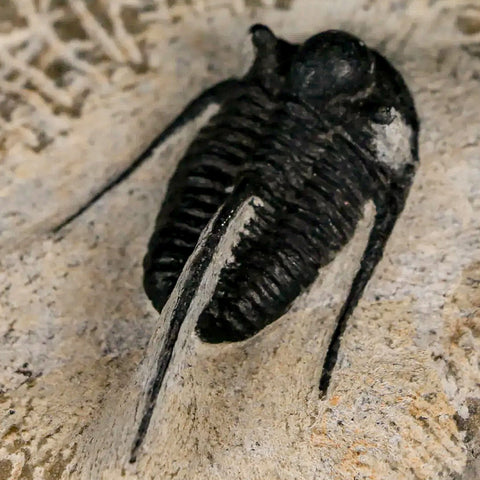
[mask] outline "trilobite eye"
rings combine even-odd
[[[359,40],[345,32],[329,31],[318,35],[308,40],[300,50],[293,63],[290,74],[290,84],[294,93],[301,97],[327,99],[339,94],[354,94],[367,87],[373,79],[373,58],[368,48]]]

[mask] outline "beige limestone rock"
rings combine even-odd
[[[194,1],[129,0],[57,1],[7,0],[0,7],[0,479],[119,478],[348,480],[353,479],[477,479],[480,475],[480,137],[478,109],[480,102],[480,11],[472,2],[451,0],[369,1]],[[193,319],[186,321],[144,445],[134,465],[127,463],[140,404],[164,328],[163,318],[151,308],[141,288],[141,262],[157,210],[170,175],[195,126],[180,140],[171,142],[65,228],[52,232],[131,162],[185,103],[205,86],[242,70],[241,50],[247,27],[256,20],[266,22],[278,33],[296,41],[325,28],[350,29],[386,54],[406,77],[415,97],[422,122],[421,165],[406,207],[381,262],[349,324],[328,397],[319,399],[317,387],[323,355],[358,252],[365,240],[358,237],[291,312],[250,341],[218,348],[202,344],[192,336]]]

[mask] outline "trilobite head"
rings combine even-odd
[[[334,30],[329,30],[316,35],[307,40],[300,48],[293,60],[288,80],[290,88],[293,94],[308,101],[313,106],[330,100],[341,95],[351,97],[369,88],[374,80],[374,58],[370,49],[359,39],[345,32]]]
[[[251,27],[249,31],[252,43],[255,49],[255,60],[247,75],[248,79],[255,79],[265,87],[276,94],[283,86],[291,66],[291,60],[299,47],[275,36],[273,32],[266,26],[261,24],[256,24]]]

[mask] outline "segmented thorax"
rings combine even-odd
[[[262,199],[264,207],[259,209],[256,216],[248,226],[250,232],[236,246],[233,253],[234,261],[225,266],[210,304],[199,319],[199,335],[206,341],[214,342],[247,338],[275,320],[286,311],[293,300],[314,281],[320,268],[329,263],[340,249],[352,238],[367,201],[386,185],[386,178],[376,164],[373,155],[373,133],[358,115],[348,117],[356,120],[354,125],[343,122],[337,116],[326,113],[322,116],[295,98],[287,98],[276,111],[255,154],[240,176],[251,192]]]
[[[365,202],[386,186],[387,180],[386,172],[376,163],[375,136],[370,124],[358,112],[354,115],[345,114],[347,122],[337,115],[326,112],[321,115],[298,100],[290,97],[275,114],[275,120],[270,126],[251,163],[245,170],[245,174],[258,184],[258,188],[265,189],[267,201],[274,204],[280,218],[287,211],[306,209],[316,216],[311,226],[320,223],[324,224],[322,237],[326,247],[336,245],[340,247],[348,240],[363,210]]]
[[[274,106],[273,98],[258,85],[251,84],[243,87],[238,97],[224,104],[220,110],[199,132],[179,164],[170,182],[167,194],[157,220],[155,232],[150,242],[149,251],[145,261],[145,287],[156,308],[160,310],[173,288],[186,260],[192,252],[203,229],[231,191],[234,180],[240,170],[251,157],[262,135],[265,124]]]

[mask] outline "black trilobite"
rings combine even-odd
[[[384,57],[350,34],[339,31],[327,31],[314,36],[298,47],[279,41],[264,27],[256,27],[262,36],[267,35],[269,48],[259,49],[253,69],[244,80],[224,84],[221,88],[221,110],[200,133],[181,162],[159,216],[145,262],[145,290],[159,310],[175,283],[188,255],[192,252],[202,230],[210,219],[207,238],[197,248],[170,320],[170,329],[162,349],[155,379],[150,387],[145,412],[132,453],[133,458],[147,428],[154,405],[180,326],[218,244],[235,214],[245,204],[253,205],[255,213],[233,251],[233,259],[224,265],[212,297],[198,319],[196,332],[203,341],[214,343],[247,339],[284,314],[295,298],[314,281],[320,269],[331,261],[353,236],[367,201],[374,201],[376,216],[361,263],[342,311],[326,357],[320,388],[325,389],[332,371],[347,318],[357,303],[383,251],[385,244],[404,205],[418,161],[418,122],[412,98],[401,76]],[[260,73],[260,83],[253,73]]]

